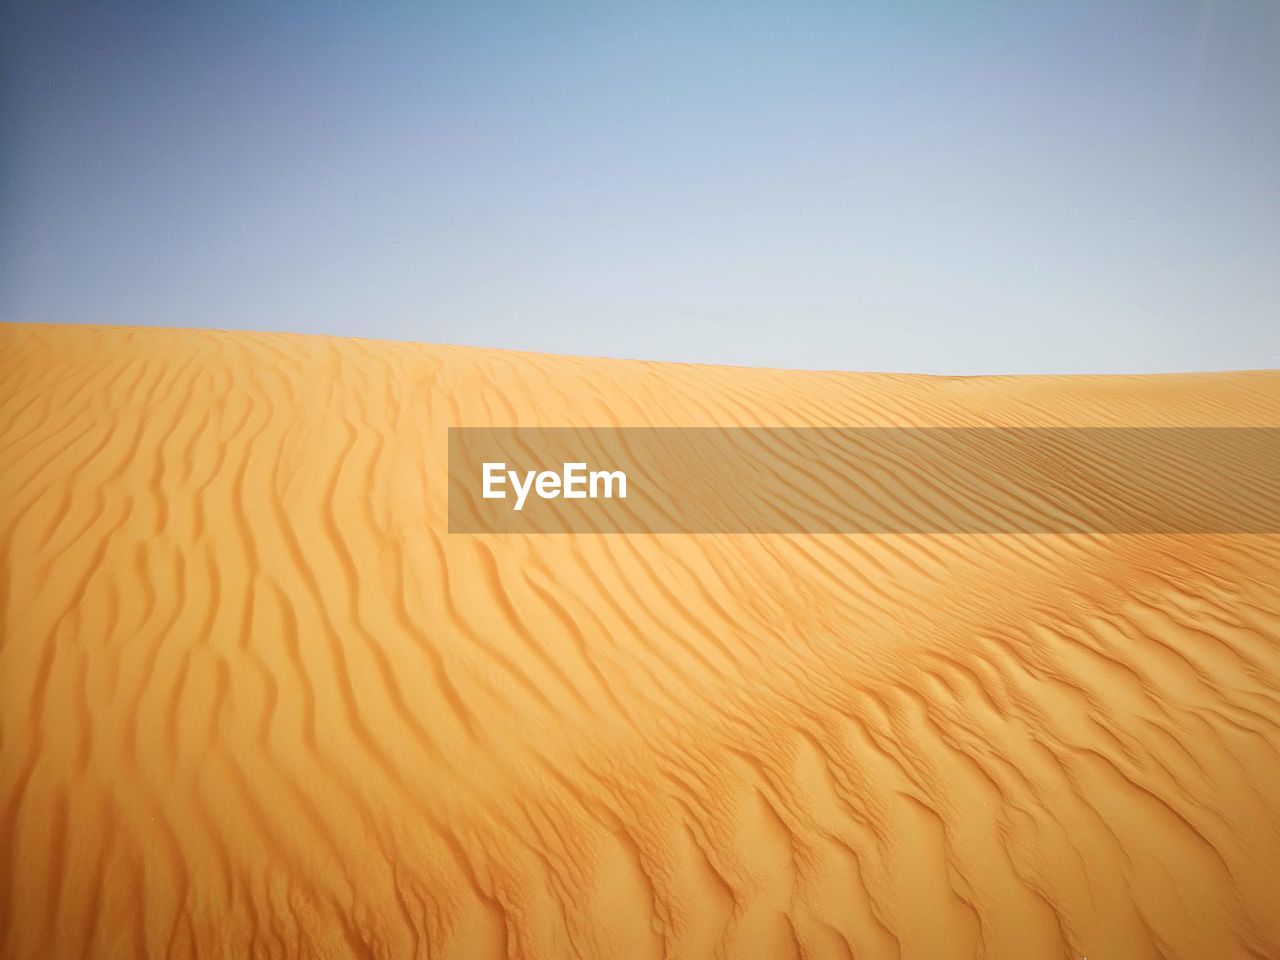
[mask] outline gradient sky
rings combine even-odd
[[[774,366],[938,372],[1125,372],[1280,367],[1280,4],[1272,0],[887,3],[365,4],[6,3],[0,34],[3,68],[0,119],[0,317],[13,320],[291,330],[586,354]]]

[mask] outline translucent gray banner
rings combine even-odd
[[[449,530],[454,533],[1280,533],[1280,428],[1134,428],[454,428],[449,431]]]

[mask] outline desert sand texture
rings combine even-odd
[[[1280,374],[963,378],[773,371],[586,359],[291,335],[9,324],[0,328],[0,956],[14,960],[129,958],[913,958],[1169,958],[1280,958],[1280,538],[1270,535],[839,536],[449,535],[443,456],[448,425],[559,426],[1280,426]]]

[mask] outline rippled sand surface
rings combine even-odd
[[[1141,378],[949,378],[785,372],[608,361],[299,336],[11,325],[0,327],[0,955],[6,958],[276,957],[607,958],[1278,958],[1280,943],[1280,538],[1273,536],[451,536],[445,531],[445,430],[450,425],[1125,425],[1280,425],[1280,375],[1268,373]]]

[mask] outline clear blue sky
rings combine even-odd
[[[15,320],[293,330],[588,354],[776,366],[942,372],[1140,371],[1280,367],[1280,3],[1270,0],[885,3],[248,4],[7,2],[0,31],[0,318]]]

